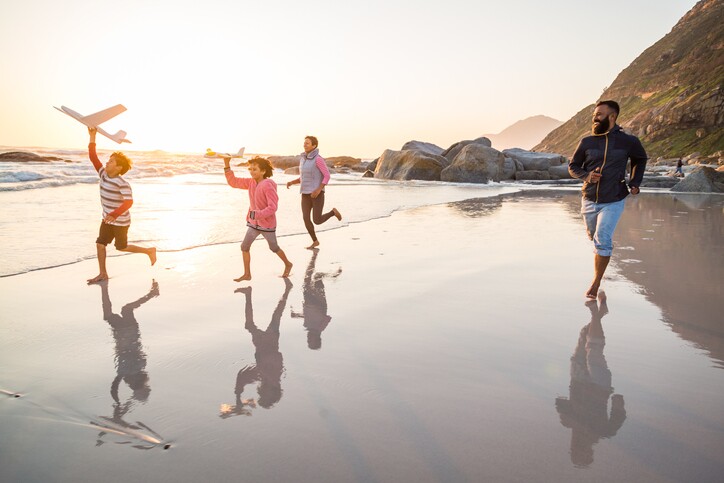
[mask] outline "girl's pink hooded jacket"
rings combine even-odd
[[[267,178],[258,183],[252,178],[236,178],[232,170],[227,170],[225,174],[227,182],[232,188],[247,189],[249,193],[250,206],[246,216],[247,226],[263,231],[274,231],[276,228],[276,218],[275,214],[278,207],[278,201],[277,186],[275,182]],[[256,212],[253,220],[250,215],[252,211]]]

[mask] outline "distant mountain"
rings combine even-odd
[[[560,126],[563,122],[543,115],[537,115],[518,121],[497,134],[486,134],[483,136],[490,139],[494,148],[500,150],[517,147],[524,149],[530,149],[538,143],[549,133],[554,129]]]
[[[620,126],[640,137],[650,157],[681,157],[697,152],[705,156],[724,149],[724,0],[701,0],[678,22],[668,34],[646,50],[618,75],[610,87],[605,90],[599,99],[615,99],[621,106]],[[553,131],[534,147],[535,151],[553,152],[571,156],[581,138],[590,132],[590,120],[595,103],[584,108],[572,118]]]

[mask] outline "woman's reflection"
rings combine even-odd
[[[581,330],[578,342],[571,360],[571,380],[569,388],[569,398],[557,398],[555,403],[562,425],[572,429],[570,454],[572,462],[577,466],[585,467],[593,462],[593,447],[600,439],[614,436],[626,418],[623,395],[613,394],[612,378],[603,353],[605,341],[601,320],[608,312],[606,296],[602,290],[598,296],[598,301],[592,300],[585,302],[591,313],[591,321]],[[610,395],[611,397],[611,410],[609,415],[607,409]]]
[[[304,326],[307,331],[307,341],[309,349],[315,350],[319,350],[322,344],[321,335],[332,319],[327,313],[327,303],[323,279],[326,277],[335,278],[340,275],[342,271],[341,266],[334,274],[323,273],[319,272],[315,274],[315,268],[316,260],[319,250],[315,248],[305,274],[303,289],[303,308],[302,312],[291,311],[292,317],[304,319]]]
[[[251,293],[252,287],[239,288],[235,291],[245,295],[245,328],[250,332],[255,349],[255,358],[256,364],[246,366],[238,372],[235,389],[236,401],[235,405],[222,404],[219,417],[226,418],[236,415],[251,415],[250,409],[255,408],[257,403],[264,408],[270,408],[280,400],[282,395],[281,380],[284,368],[282,355],[279,349],[280,325],[281,317],[285,308],[288,296],[293,285],[288,278],[284,278],[285,290],[273,313],[271,321],[265,331],[260,330],[254,322]],[[257,389],[258,395],[258,401],[251,399],[242,400],[241,396],[246,385],[259,381]]]
[[[114,401],[112,417],[101,417],[105,420],[121,427],[137,430],[142,427],[125,422],[123,418],[137,402],[145,403],[148,399],[151,391],[146,367],[147,359],[142,345],[139,325],[135,318],[134,310],[153,298],[159,296],[159,287],[157,282],[153,280],[150,291],[144,296],[133,302],[124,305],[121,309],[120,314],[114,313],[108,290],[108,280],[98,284],[102,290],[102,298],[103,318],[110,325],[115,343],[115,357],[116,375],[111,384],[111,395]],[[121,382],[125,382],[132,391],[129,397],[122,403],[119,395]],[[100,437],[106,433],[102,431],[99,436],[98,445],[102,444]]]

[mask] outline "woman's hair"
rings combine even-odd
[[[264,178],[268,178],[273,176],[273,167],[271,163],[268,159],[260,157],[254,157],[253,159],[249,160],[248,164],[256,164],[260,170],[264,171]]]
[[[311,140],[310,141],[314,147],[318,147],[318,139],[314,136],[305,136],[305,139]]]

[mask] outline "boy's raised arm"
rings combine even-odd
[[[96,144],[95,140],[97,129],[88,127],[89,137],[89,144],[88,148],[89,152],[89,157],[93,165],[98,173],[102,165],[102,164],[98,157],[96,153]]]

